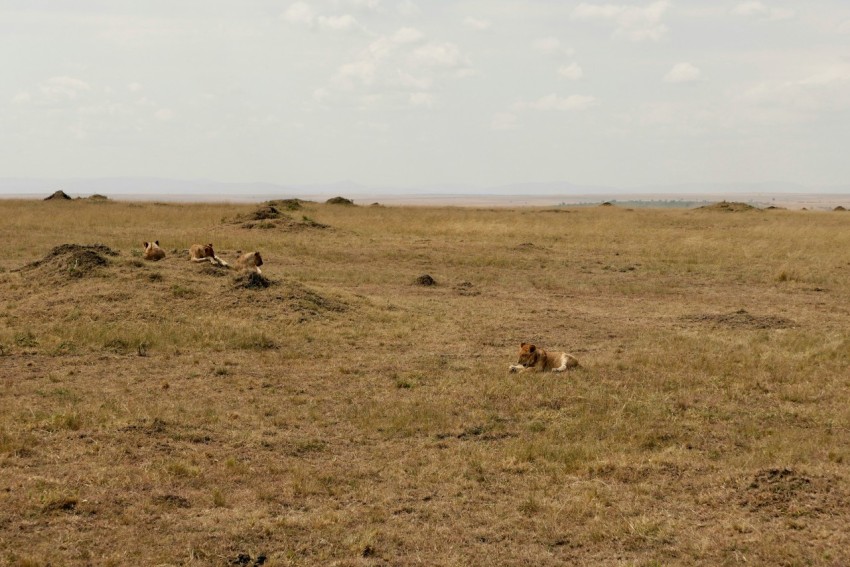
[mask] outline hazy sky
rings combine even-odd
[[[448,183],[487,185],[526,181],[553,181],[626,186],[663,183],[788,181],[815,184],[847,184],[850,179],[850,3],[846,0],[661,0],[654,1],[364,0],[271,1],[251,0],[0,0],[0,177],[71,177],[150,176],[287,183],[317,183],[348,180],[366,184],[408,186]]]

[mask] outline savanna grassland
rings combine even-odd
[[[17,566],[108,565],[850,565],[850,213],[832,212],[621,209],[616,207],[497,209],[385,207],[278,203],[284,218],[250,220],[256,205],[165,204],[80,200],[64,202],[0,201],[0,563]],[[195,243],[213,243],[220,257],[232,262],[238,250],[262,252],[268,288],[207,264],[190,264],[184,250]],[[583,368],[563,374],[508,374],[521,340],[577,355]],[[157,264],[141,260],[141,243],[157,239],[169,255]],[[56,248],[71,243],[105,245],[92,249]],[[424,273],[437,280],[433,287],[414,283]]]

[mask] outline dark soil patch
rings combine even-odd
[[[288,231],[298,231],[308,229],[325,229],[330,227],[305,216],[299,221],[286,214],[282,213],[280,208],[271,204],[265,204],[249,214],[236,217],[235,223],[246,229],[278,229]],[[290,204],[283,207],[287,210],[295,210],[301,208],[300,201],[294,200],[291,203],[287,201],[276,201]]]
[[[460,295],[465,296],[475,296],[480,295],[480,291],[476,289],[472,283],[467,281],[464,281],[457,284],[454,288],[456,292]]]
[[[273,200],[266,203],[266,205],[277,208],[279,210],[294,211],[303,209],[303,204],[310,202],[299,199],[280,199],[278,200]]]
[[[327,200],[325,204],[340,205],[353,206],[354,204],[353,200],[352,200],[339,196]]]
[[[70,278],[79,278],[94,274],[98,268],[107,266],[111,263],[106,256],[117,256],[119,253],[102,244],[83,245],[75,244],[63,244],[54,248],[41,259],[19,268],[22,272],[38,269],[58,275],[66,276]]]
[[[741,212],[756,211],[761,210],[756,207],[742,202],[729,202],[723,201],[700,207],[698,208],[701,210],[727,212]]]
[[[202,274],[209,275],[215,277],[223,277],[228,275],[228,270],[226,267],[212,264],[207,262],[200,271]]]
[[[417,285],[424,286],[428,287],[438,285],[435,279],[428,274],[424,274],[419,276],[414,280],[414,284]]]
[[[281,217],[280,211],[275,207],[271,205],[262,205],[252,213],[249,214],[248,219],[251,220],[259,220],[276,219]]]
[[[797,325],[793,321],[787,318],[778,316],[759,316],[751,314],[744,309],[726,314],[704,314],[692,315],[683,317],[684,320],[697,323],[705,323],[732,328],[755,329],[777,329],[793,327]]]
[[[71,200],[73,199],[61,190],[59,190],[44,199],[45,200]]]
[[[191,504],[189,500],[181,496],[172,494],[166,494],[162,495],[153,496],[152,501],[156,504],[162,505],[173,508],[190,508]]]
[[[848,500],[844,484],[840,479],[832,479],[815,476],[808,476],[787,468],[772,468],[758,471],[749,483],[741,491],[739,505],[754,512],[760,512],[783,517],[790,514],[795,517],[829,514],[845,508]]]
[[[273,282],[264,276],[255,272],[245,272],[234,277],[233,282],[234,287],[248,289],[265,289],[273,285]]]

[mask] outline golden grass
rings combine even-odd
[[[287,214],[308,217],[331,228],[245,229],[230,221],[255,206],[89,202],[0,201],[0,241],[10,244],[0,263],[0,563],[12,565],[225,565],[264,560],[266,565],[696,565],[837,565],[850,563],[849,413],[848,409],[850,217],[835,213],[626,210],[620,208],[498,209],[351,207],[311,204]],[[187,262],[183,251],[195,242],[213,242],[220,257],[231,261],[238,250],[261,250],[271,287],[246,290],[229,272]],[[521,340],[575,353],[583,367],[568,374],[508,375]],[[16,271],[62,243],[103,243],[121,253],[91,270],[55,262]],[[141,242],[158,239],[169,256],[157,264],[140,260]],[[416,277],[428,273],[437,286],[414,285]]]

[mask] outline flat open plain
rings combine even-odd
[[[278,217],[253,205],[127,203],[84,199],[61,202],[0,200],[0,564],[19,566],[108,565],[850,565],[850,213],[773,210],[629,210],[619,207],[485,209],[357,206],[280,202]],[[521,340],[577,355],[583,368],[564,374],[507,374]],[[261,251],[269,287],[185,257],[191,243],[211,243],[228,262],[240,251]],[[158,239],[168,256],[157,264],[141,260],[141,244]],[[433,287],[414,283],[424,273],[437,280]]]

